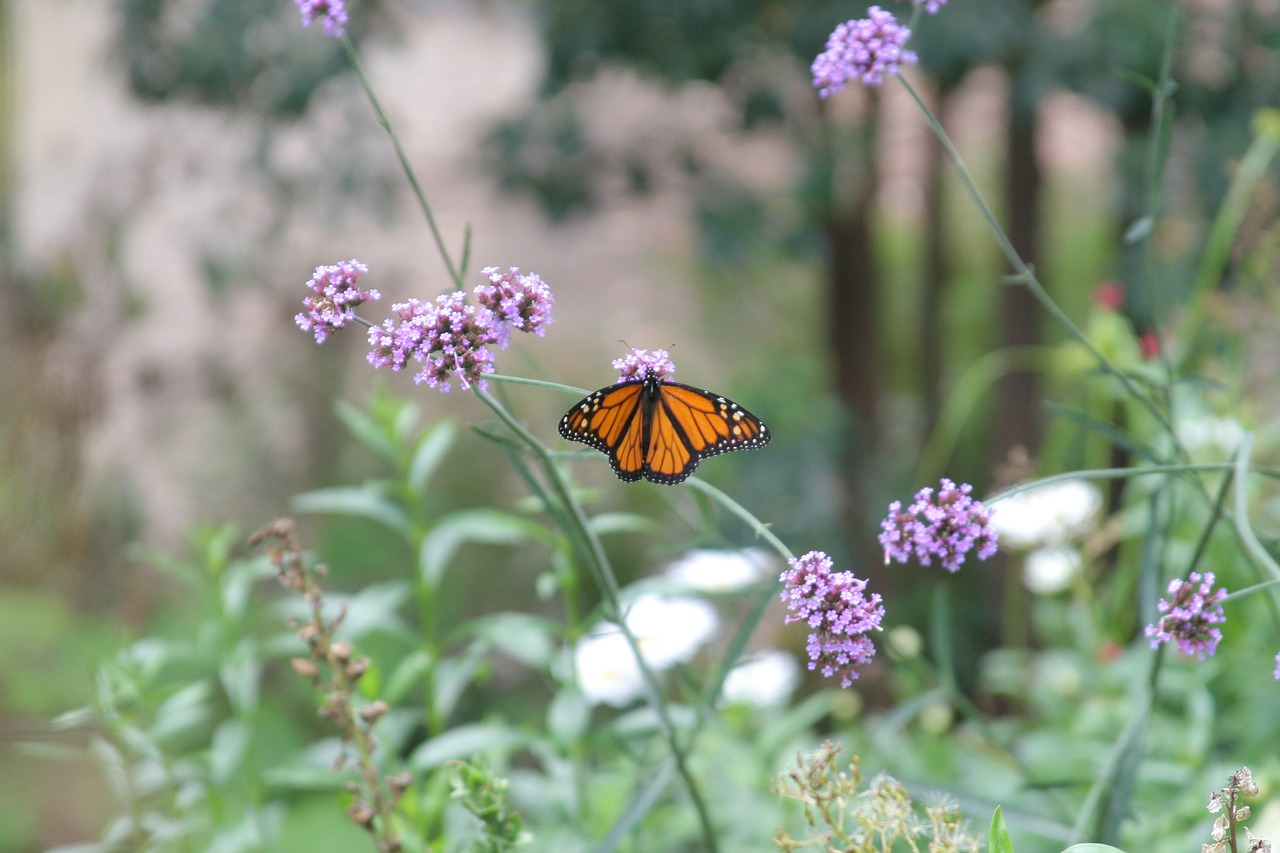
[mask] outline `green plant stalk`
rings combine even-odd
[[[350,37],[344,33],[341,40],[353,69],[373,108],[378,122],[390,139],[403,171],[407,177],[419,206],[423,213],[448,274],[457,289],[464,289],[464,269],[456,266],[442,236],[431,208],[395,132],[384,111],[364,71]],[[463,254],[465,258],[469,252],[469,231],[464,240]]]
[[[1280,150],[1280,110],[1268,109],[1259,112],[1254,119],[1255,137],[1240,161],[1210,230],[1192,289],[1190,304],[1180,324],[1182,338],[1185,342],[1181,357],[1183,363],[1190,363],[1207,344],[1207,316],[1210,311],[1210,297],[1223,277],[1234,242],[1244,220],[1250,203]]]
[[[1128,375],[1111,362],[1053,300],[1020,255],[997,220],[945,130],[915,89],[901,74],[895,75],[922,112],[969,195],[974,202],[1020,282],[1027,287],[1046,312],[1074,339],[1084,346],[1103,371],[1117,379],[1129,394],[1141,403],[1172,437],[1173,431],[1172,425],[1152,400],[1142,392]]]
[[[584,512],[549,453],[525,427],[507,411],[496,398],[477,387],[476,394],[533,453],[557,498],[567,510],[572,529],[570,537],[586,546],[587,564],[598,584],[612,618],[629,646],[644,679],[649,701],[659,720],[660,727],[680,776],[694,805],[707,850],[714,853],[719,849],[715,831],[705,801],[688,765],[686,750],[681,744],[655,675],[645,660],[635,639],[624,623],[621,612],[619,587],[601,543],[591,528]]]
[[[1280,579],[1280,567],[1257,538],[1248,520],[1248,512],[1249,506],[1246,476],[1248,472],[1254,437],[1252,432],[1247,432],[1241,442],[1235,461],[1234,492],[1234,520],[1237,534],[1246,552],[1258,567],[1275,579]]]
[[[1187,473],[1199,471],[1232,471],[1233,463],[1198,463],[1196,464],[1154,465],[1141,468],[1121,468],[1087,469],[1056,474],[1032,481],[1016,484],[984,500],[984,504],[992,504],[1012,497],[1022,492],[1059,482],[1081,479],[1120,479],[1158,474],[1179,473]]]

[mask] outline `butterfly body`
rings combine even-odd
[[[644,377],[608,386],[585,397],[565,414],[559,423],[559,433],[568,440],[584,443],[606,454],[616,475],[627,483],[644,478],[656,483],[674,486],[688,478],[703,458],[733,451],[763,447],[771,441],[770,431],[759,419],[730,399],[692,386],[662,380],[654,370],[645,370]]]

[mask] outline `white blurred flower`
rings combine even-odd
[[[581,638],[574,650],[574,665],[579,685],[587,701],[593,705],[604,703],[623,708],[643,695],[644,681],[629,645],[616,627],[601,625],[599,633],[590,634]]]
[[[712,593],[732,592],[748,587],[762,579],[774,561],[765,549],[752,547],[738,550],[696,549],[688,552],[670,564],[666,573],[670,579],[689,589]]]
[[[739,703],[761,707],[785,705],[799,683],[800,671],[794,656],[784,651],[770,651],[755,657],[737,666],[728,673],[723,686],[723,700],[728,703]]]
[[[1102,505],[1102,496],[1099,490],[1088,481],[1075,479],[1060,481],[1041,487],[1031,488],[992,505],[991,527],[999,534],[1001,545],[1017,549],[1029,549],[1040,546],[1060,544],[1081,537],[1094,521]]]
[[[688,661],[718,628],[718,619],[711,606],[700,600],[685,598],[665,598],[653,593],[636,598],[625,612],[624,620],[648,666],[654,670],[665,670],[676,663]],[[581,638],[574,650],[574,664],[579,685],[588,701],[593,704],[607,703],[616,707],[624,707],[644,694],[644,680],[630,645],[617,625],[601,623],[590,633]]]
[[[646,594],[636,598],[625,612],[624,621],[635,638],[645,660],[652,668],[660,670],[668,668],[676,663],[688,661],[718,628],[718,618],[713,608],[704,601],[690,598],[669,598],[654,594]]]
[[[1212,416],[1182,419],[1178,422],[1175,429],[1178,439],[1188,450],[1217,449],[1227,454],[1234,453],[1243,437],[1244,429],[1235,418]]]
[[[1083,564],[1081,555],[1077,549],[1069,546],[1056,546],[1050,547],[1038,548],[1027,555],[1023,569],[1023,584],[1030,592],[1044,596],[1055,595],[1068,589],[1078,576]]]

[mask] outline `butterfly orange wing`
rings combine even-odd
[[[567,439],[584,443],[606,454],[616,475],[625,482],[637,482],[644,474],[643,414],[642,410],[644,383],[637,381],[608,386],[587,396],[567,412],[559,423],[559,433]]]
[[[569,440],[582,442],[606,454],[616,475],[628,483],[644,477],[655,483],[674,485],[688,478],[703,458],[731,451],[764,447],[772,438],[762,421],[730,399],[692,386],[660,381],[652,378],[610,386],[587,396],[564,415],[560,422],[559,433]]]
[[[674,383],[658,383],[647,444],[645,476],[654,482],[674,485],[688,478],[702,459],[727,452],[763,447],[771,441],[771,434],[761,420],[728,398],[691,386]]]

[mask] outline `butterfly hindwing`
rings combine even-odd
[[[765,424],[732,400],[692,386],[662,381],[648,373],[644,380],[612,385],[585,397],[561,419],[559,431],[567,439],[581,442],[605,453],[618,477],[630,483],[644,477],[655,483],[674,485],[688,478],[703,458],[731,451],[764,447],[772,438]]]

